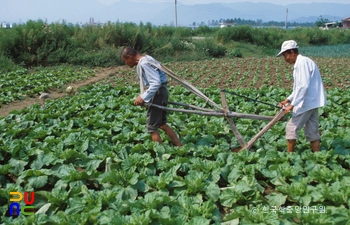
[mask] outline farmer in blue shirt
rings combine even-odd
[[[298,131],[304,127],[305,136],[308,141],[310,141],[313,152],[320,151],[320,140],[319,127],[318,108],[327,105],[326,95],[320,72],[314,61],[307,57],[300,55],[298,51],[298,44],[293,40],[284,41],[281,47],[281,50],[276,57],[283,55],[286,62],[290,64],[294,64],[293,77],[294,78],[293,91],[290,96],[283,101],[279,103],[279,107],[285,107],[284,109],[286,113],[293,112],[292,117],[286,126],[287,152],[293,152],[298,136]]]
[[[126,47],[122,50],[121,57],[125,64],[131,67],[137,66],[137,70],[138,78],[140,85],[141,92],[139,96],[134,100],[134,105],[141,106],[145,103],[151,103],[163,106],[166,106],[168,102],[168,98],[167,81],[166,74],[162,71],[156,68],[153,64],[160,65],[154,58],[148,55],[143,56],[139,54],[136,50],[130,47]],[[147,130],[151,135],[152,141],[162,143],[162,140],[158,131],[158,128],[162,129],[170,138],[176,146],[183,146],[173,129],[165,123],[167,122],[166,117],[167,116],[166,111],[156,107],[152,107],[148,107],[147,116]]]

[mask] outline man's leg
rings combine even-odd
[[[287,151],[290,152],[294,152],[294,148],[296,143],[296,140],[294,139],[290,139],[292,140],[287,140]]]
[[[317,141],[312,141],[310,142],[311,146],[313,152],[319,152],[321,147],[320,146],[320,140],[315,140]]]
[[[287,148],[287,152],[294,152],[295,144],[296,146],[296,141],[298,138],[298,130],[299,130],[297,121],[295,121],[296,119],[292,117],[290,121],[289,121],[286,126],[286,130]]]
[[[311,147],[313,152],[317,152],[321,150],[320,141],[319,126],[318,109],[314,109],[313,108],[312,113],[304,128],[305,134],[307,140],[310,141]]]
[[[303,128],[309,119],[312,113],[312,109],[301,114],[295,115],[293,113],[293,115],[289,122],[287,123],[286,128],[286,139],[288,140],[287,149],[288,152],[293,152],[295,147],[296,141],[298,138],[298,133],[301,128]],[[318,139],[313,139],[316,140]]]
[[[169,126],[166,124],[161,125],[160,127],[169,137],[176,146],[182,146],[182,144],[174,130]]]
[[[161,125],[163,114],[163,110],[155,107],[149,107],[147,113],[147,131],[151,134],[151,138],[153,142],[157,142],[162,143],[162,140],[158,130],[160,123]],[[152,103],[159,105],[163,105],[161,103],[162,99],[159,90],[153,98],[152,101]]]
[[[164,110],[154,107],[150,107],[148,111],[148,117],[147,122],[148,132],[150,132],[151,133],[152,141],[162,143],[162,140],[158,131],[158,127],[162,129],[169,137],[176,146],[182,146],[182,144],[175,132],[171,127],[166,124],[167,120],[167,114],[166,110]],[[166,107],[167,106],[168,98],[168,92],[166,86],[162,86],[154,97],[152,101],[152,103],[159,105],[165,106]],[[162,125],[158,126],[160,125],[158,124],[164,124]]]
[[[157,142],[162,143],[162,140],[158,131],[153,132],[151,133],[151,137],[153,142]]]

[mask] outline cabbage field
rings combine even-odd
[[[174,112],[168,114],[168,123],[178,134],[184,146],[176,147],[162,132],[163,144],[153,143],[145,130],[146,113],[144,108],[133,106],[133,100],[139,93],[135,70],[125,67],[117,67],[108,78],[97,83],[82,87],[73,95],[67,95],[61,98],[46,100],[45,104],[34,104],[27,108],[13,111],[0,119],[0,224],[55,224],[60,225],[83,224],[126,224],[130,225],[163,224],[177,225],[184,224],[200,225],[211,224],[350,224],[350,116],[348,112],[350,105],[350,58],[315,58],[320,68],[327,91],[328,105],[320,110],[321,152],[312,153],[302,131],[294,153],[286,153],[285,121],[279,122],[260,138],[250,151],[232,152],[232,148],[239,145],[224,117],[212,117]],[[275,104],[288,96],[292,88],[292,68],[280,58],[236,58],[170,63],[165,64],[180,76],[190,81],[217,104],[221,103],[220,92],[221,88],[261,101]],[[95,73],[92,69],[67,67],[52,74],[45,69],[38,71],[23,70],[1,75],[1,101],[3,105],[30,95],[38,95],[49,88],[62,88],[77,79],[87,79]],[[235,112],[274,116],[279,109],[227,94],[227,101],[231,110]],[[10,192],[35,192],[34,208],[37,214],[13,216],[9,214]],[[209,108],[208,104],[171,80],[169,89],[170,100]],[[247,119],[233,119],[245,140],[249,140],[269,122]],[[35,80],[30,82],[31,74],[35,74]],[[21,208],[26,204],[21,200]]]

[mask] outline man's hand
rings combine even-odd
[[[135,99],[134,104],[134,105],[139,106],[143,105],[144,102],[140,95]]]
[[[278,104],[279,107],[283,108],[286,114],[292,111],[294,106],[289,104],[290,101],[287,99],[283,101]]]
[[[283,101],[278,104],[279,107],[281,108],[286,107],[289,102],[289,100],[287,99]]]
[[[289,105],[285,107],[284,110],[286,114],[287,114],[292,111],[294,106],[293,105]]]

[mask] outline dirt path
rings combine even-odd
[[[95,73],[95,76],[87,80],[78,81],[74,83],[70,84],[67,84],[67,86],[72,86],[75,90],[79,88],[80,87],[92,84],[105,79],[116,74],[118,70],[123,67],[112,67],[108,68],[103,68],[99,70]],[[16,110],[20,110],[28,107],[33,104],[41,104],[45,101],[41,99],[39,99],[39,94],[37,98],[28,98],[23,100],[17,101],[4,105],[0,108],[0,117],[3,116],[7,116],[11,111]],[[57,89],[58,90],[50,90],[46,93],[49,93],[50,97],[50,99],[55,99],[67,96],[67,93]]]

